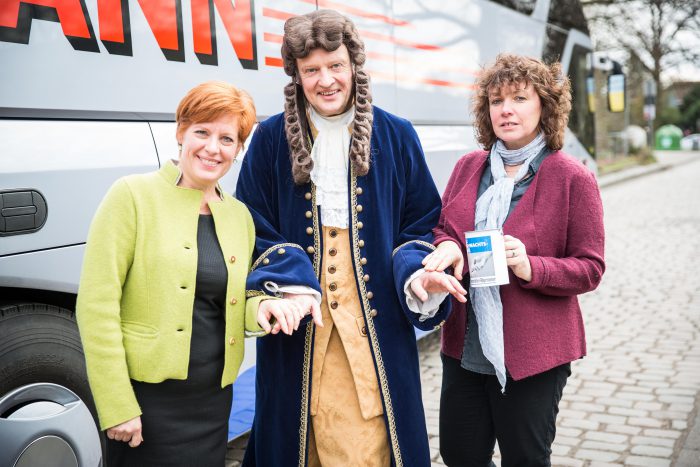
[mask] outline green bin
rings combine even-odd
[[[683,133],[681,129],[673,125],[664,125],[657,130],[655,134],[655,149],[666,150],[681,150],[680,141],[683,136]]]

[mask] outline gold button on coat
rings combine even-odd
[[[313,233],[313,229],[312,227],[308,227],[306,228],[306,232],[308,235],[312,235]]]
[[[331,229],[329,233],[329,235],[333,238],[337,237],[338,233],[337,230],[333,229]]]
[[[307,192],[306,194],[305,192],[305,196],[304,194],[306,200],[311,200],[312,196],[313,195],[309,192]]]
[[[308,246],[307,249],[307,253],[312,254],[315,252],[315,248],[312,246]]]
[[[230,303],[232,305],[233,305],[237,304],[237,300],[234,296],[234,298],[231,298]]]
[[[281,255],[286,253],[286,250],[283,248],[279,248],[277,251],[278,254]]]
[[[336,291],[337,289],[337,284],[335,282],[331,282],[329,285],[329,290],[332,291]]]
[[[362,265],[366,265],[367,263],[367,259],[363,257],[364,258],[361,258],[360,262]]]
[[[363,221],[362,223],[361,221],[357,223],[357,225],[358,229],[362,229],[363,227]]]
[[[356,193],[357,195],[361,195],[363,193],[363,189],[361,187],[357,187],[356,189]]]
[[[311,218],[312,216],[312,212],[310,211],[306,211],[305,213],[305,217],[307,218]]]
[[[235,339],[234,337],[230,337],[229,342],[230,345],[234,345],[235,343]]]
[[[236,259],[235,256],[231,256],[230,258],[230,262],[233,263],[237,260]]]
[[[370,279],[370,275],[369,274],[365,274],[363,277],[364,282],[369,282]]]
[[[364,247],[365,245],[365,244],[364,240],[359,240],[358,243],[359,247]]]
[[[270,260],[267,258],[266,257],[263,261],[263,264],[266,265],[270,263]]]
[[[330,306],[333,309],[337,309],[338,305],[338,302],[336,301],[331,301]]]
[[[373,292],[369,291],[367,293],[367,298],[371,300],[372,299],[374,295]]]
[[[337,253],[337,249],[333,247],[332,246],[329,250],[329,255],[331,256],[335,256]]]
[[[328,272],[331,274],[334,274],[336,271],[336,266],[332,265],[331,264],[328,268]]]
[[[371,309],[370,313],[370,317],[374,318],[375,317],[376,317],[378,313],[377,309]]]
[[[356,207],[356,211],[358,212],[362,212],[363,208],[362,205],[357,205]]]

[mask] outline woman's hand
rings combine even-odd
[[[108,438],[117,441],[128,442],[129,446],[134,448],[138,446],[143,442],[142,431],[142,426],[140,416],[139,416],[132,419],[110,428],[105,431]]]
[[[318,302],[314,296],[310,294],[299,294],[283,293],[284,298],[292,301],[299,305],[303,313],[302,317],[311,314],[313,320],[318,327],[323,327],[322,316],[321,310]]]
[[[459,302],[466,303],[466,291],[455,277],[442,272],[426,271],[411,281],[410,286],[411,289],[418,299],[424,302],[428,299],[430,293],[447,292],[454,296]]]
[[[525,245],[518,239],[510,235],[504,235],[504,241],[507,264],[518,278],[528,282],[532,279],[532,274],[531,265],[526,250]]]
[[[435,250],[424,258],[422,262],[425,270],[429,272],[443,272],[448,267],[452,265],[454,276],[457,280],[461,280],[464,264],[464,259],[461,248],[455,241],[446,241],[441,243]]]
[[[281,300],[262,300],[258,306],[257,321],[266,333],[277,334],[281,331],[290,336],[294,331],[298,329],[299,323],[304,314],[300,306],[292,300],[283,299]],[[269,322],[274,316],[275,320],[273,324]]]

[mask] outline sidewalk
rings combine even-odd
[[[700,394],[696,394],[693,414],[690,418],[688,427],[685,431],[684,435],[685,439],[681,439],[680,448],[677,448],[672,458],[674,467],[696,467],[700,466]],[[603,184],[599,183],[600,187],[609,186],[624,180],[628,180],[634,178],[650,173],[667,169],[700,160],[700,151],[656,151],[655,154],[658,162],[649,166],[643,167],[636,167],[633,169],[649,169],[643,172],[637,171],[626,178],[623,177],[624,173],[613,173],[604,178]]]
[[[599,177],[599,185],[601,189],[654,173],[663,171],[700,160],[700,151],[655,151],[656,163],[644,166],[637,166]],[[689,420],[688,426],[678,443],[671,459],[674,467],[700,467],[700,395],[696,393],[693,412]]]
[[[599,177],[606,213],[608,271],[599,290],[582,297],[589,348],[589,356],[577,362],[562,402],[552,460],[552,466],[598,467],[626,465],[670,467],[700,467],[700,294],[694,257],[700,249],[699,205],[700,151],[656,151],[657,163],[636,167]],[[418,342],[424,405],[433,467],[443,467],[439,452],[439,401],[442,370],[439,353],[439,334],[433,333]],[[239,466],[247,441],[246,436],[230,442],[227,467]],[[621,184],[626,181],[654,174],[648,182]],[[687,163],[687,170],[670,170]],[[665,237],[662,246],[654,243],[660,237]],[[656,248],[656,255],[647,255]]]
[[[649,174],[665,170],[679,165],[683,165],[700,159],[700,151],[664,151],[658,150],[654,152],[657,162],[652,164],[640,166],[634,166],[612,173],[600,176],[598,180],[601,188],[614,185],[626,181],[641,177]]]

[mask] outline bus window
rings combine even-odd
[[[588,35],[589,31],[587,23],[581,4],[580,0],[558,0],[550,2],[547,24],[554,25],[566,31],[573,29],[577,30]]]
[[[569,127],[581,143],[594,158],[595,156],[594,123],[593,114],[589,108],[588,104],[586,84],[587,73],[586,56],[591,51],[581,46],[577,45],[573,47],[569,69],[572,91],[572,108],[569,119]]]
[[[492,0],[493,2],[527,15],[529,15],[533,12],[537,2],[537,0]]]
[[[544,63],[551,63],[556,61],[560,61],[565,47],[568,36],[568,32],[565,30],[553,25],[547,24],[545,43],[542,56]]]

